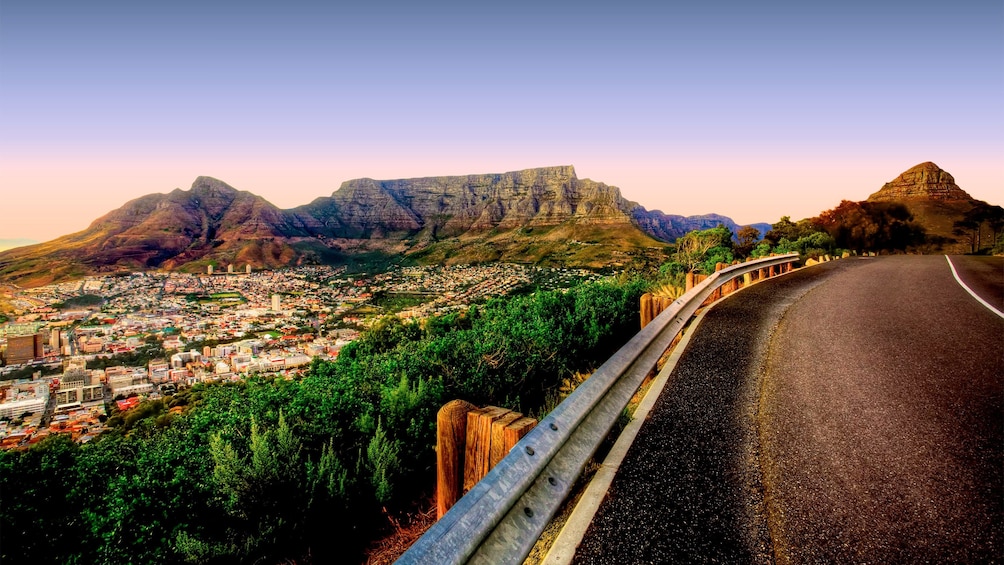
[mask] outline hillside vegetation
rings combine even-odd
[[[581,285],[567,292],[549,292],[492,301],[463,313],[430,319],[423,325],[386,319],[358,341],[345,347],[336,362],[316,362],[302,380],[254,378],[239,384],[200,385],[172,397],[147,402],[110,420],[116,430],[82,446],[54,435],[28,450],[0,452],[0,526],[3,532],[2,563],[200,563],[359,562],[365,546],[389,527],[388,518],[433,494],[435,413],[444,402],[456,398],[537,414],[554,401],[564,377],[597,367],[637,331],[641,282]]]

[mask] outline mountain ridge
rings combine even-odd
[[[577,177],[573,166],[567,165],[497,173],[384,180],[364,178],[345,181],[332,194],[294,208],[282,210],[259,196],[208,176],[197,177],[190,189],[143,195],[94,220],[87,229],[39,244],[0,252],[0,277],[29,286],[93,274],[157,268],[196,271],[210,264],[249,264],[258,269],[308,263],[339,263],[364,254],[413,257],[430,261],[454,262],[503,260],[586,267],[616,265],[664,253],[665,243],[690,231],[724,224],[735,232],[740,227],[730,219],[716,214],[688,217],[653,212],[624,198],[617,187]]]

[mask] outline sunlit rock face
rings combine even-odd
[[[899,201],[915,199],[936,200],[972,200],[971,196],[959,187],[952,176],[932,162],[926,162],[915,166],[902,173],[894,180],[885,184],[880,190],[869,197],[868,201]]]
[[[572,166],[531,169],[495,174],[387,180],[359,179],[347,181],[332,195],[291,211],[305,225],[330,237],[370,237],[374,235],[432,229],[443,235],[456,235],[472,230],[506,229],[557,225],[572,219],[588,223],[630,223],[630,216],[626,211],[632,205],[622,198],[617,188],[586,179],[578,179]]]

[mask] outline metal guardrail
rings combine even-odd
[[[495,564],[521,564],[567,495],[589,459],[607,435],[643,380],[701,304],[720,286],[731,279],[759,269],[792,262],[798,259],[798,254],[788,254],[730,266],[711,275],[673,303],[620,349],[512,449],[508,455],[465,495],[395,563],[402,565],[439,565],[473,563]]]

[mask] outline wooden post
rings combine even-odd
[[[646,293],[641,296],[640,303],[640,309],[641,327],[644,328],[654,317],[652,311],[653,294]]]
[[[491,432],[493,423],[510,411],[508,409],[490,406],[479,410],[474,410],[468,413],[467,434],[467,440],[465,452],[464,477],[464,492],[469,491],[482,478],[490,471],[491,443]]]
[[[481,409],[463,400],[454,400],[443,406],[437,415],[437,519],[442,517],[455,503],[505,457],[516,443],[537,425],[537,420],[503,408],[489,406]]]
[[[442,517],[458,500],[462,492],[464,475],[463,470],[467,424],[467,414],[476,407],[462,400],[454,400],[449,402],[440,409],[437,416],[437,519]]]
[[[659,307],[657,311],[657,315],[668,309],[672,304],[675,299],[667,297],[661,297]]]
[[[503,449],[506,454],[514,447],[516,443],[536,426],[537,420],[527,417],[522,417],[512,422],[504,428],[503,437]]]
[[[721,286],[717,287],[713,294],[715,300],[720,299],[723,295],[723,290]],[[715,266],[715,272],[719,272],[726,266],[724,263],[718,262]]]
[[[694,288],[696,283],[695,278],[695,273],[692,271],[686,273],[685,291],[689,291]]]
[[[492,423],[489,465],[489,470],[499,463],[509,451],[505,447],[505,431],[506,427],[522,417],[520,413],[514,412],[509,412]]]

